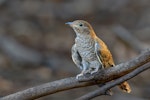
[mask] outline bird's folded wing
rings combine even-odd
[[[95,51],[98,58],[100,62],[100,64],[101,62],[104,68],[107,67],[113,67],[114,66],[114,62],[111,54],[109,50],[103,41],[98,38],[96,39],[95,40]]]

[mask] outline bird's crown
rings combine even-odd
[[[92,26],[87,22],[83,20],[76,20],[72,22],[67,22],[66,24],[70,25],[74,30],[77,34],[91,34],[89,33],[93,32]]]

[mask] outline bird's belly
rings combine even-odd
[[[83,37],[81,38],[77,37],[75,40],[77,49],[83,61],[84,60],[88,62],[94,61],[98,59],[97,58],[95,51],[95,40],[94,42],[93,38],[87,38]]]
[[[94,47],[89,47],[91,46],[87,47],[80,47],[79,46],[78,51],[82,59],[84,59],[84,60],[89,62],[92,61],[97,60],[96,53],[95,55]]]

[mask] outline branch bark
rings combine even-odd
[[[125,63],[120,64],[114,67],[107,69],[100,70],[98,73],[91,75],[87,75],[78,80],[75,79],[75,77],[67,78],[59,80],[52,82],[47,83],[37,86],[21,91],[13,94],[11,94],[7,96],[0,98],[0,100],[31,100],[39,98],[43,96],[44,96],[58,92],[67,90],[75,88],[84,87],[98,84],[105,83],[109,81],[114,80],[131,72],[137,68],[149,62],[150,62],[150,49],[148,49],[148,50],[144,52],[134,59],[131,60]]]
[[[138,74],[150,68],[150,62],[136,69],[130,73],[122,77],[120,77],[120,78],[113,81],[107,83],[103,86],[101,87],[97,90],[91,92],[85,95],[84,95],[77,99],[75,100],[90,100],[101,95],[105,95],[107,90],[108,90],[117,85],[121,83],[134,77]]]

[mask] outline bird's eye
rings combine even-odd
[[[79,26],[83,26],[83,24],[79,24]]]

